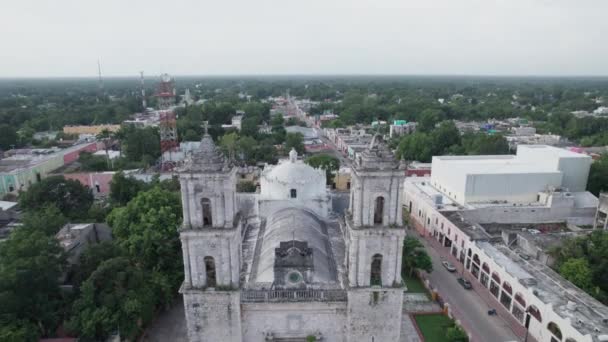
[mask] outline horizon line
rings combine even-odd
[[[196,77],[211,78],[237,78],[241,77],[245,78],[262,77],[443,77],[486,78],[596,78],[608,78],[608,74],[602,74],[598,75],[592,74],[493,74],[431,74],[417,74],[383,73],[293,73],[266,73],[221,74],[168,74],[175,78],[183,77],[192,78]],[[97,79],[100,75],[91,75],[81,76],[67,75],[65,76],[0,76],[0,80],[17,80],[40,79]],[[109,75],[103,76],[102,74],[103,79],[109,79],[130,78],[139,79],[140,75],[138,72],[133,74]],[[159,74],[149,74],[149,77],[161,76]]]

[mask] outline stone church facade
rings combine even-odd
[[[306,165],[293,150],[288,159],[265,167],[260,179],[261,191],[256,194],[236,194],[237,172],[217,149],[210,136],[205,134],[199,149],[180,171],[184,220],[180,232],[183,251],[185,280],[180,291],[183,295],[189,340],[193,342],[206,341],[254,342],[263,341],[303,342],[313,338],[317,341],[360,342],[401,341],[404,286],[400,277],[402,244],[405,236],[401,214],[404,172],[386,145],[377,137],[354,163],[349,209],[345,215],[337,215],[332,210],[324,172]]]

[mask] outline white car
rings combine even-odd
[[[450,262],[446,261],[442,261],[442,265],[450,272],[455,272],[456,270],[456,269]]]

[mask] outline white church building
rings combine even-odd
[[[332,209],[332,200],[326,186],[325,172],[306,165],[293,150],[287,159],[274,166],[267,165],[261,175],[261,191],[256,194],[236,194],[237,172],[216,148],[211,137],[205,134],[199,148],[180,171],[184,220],[180,232],[183,251],[185,278],[180,291],[184,299],[189,341],[209,341],[250,342],[275,341],[292,342],[301,341],[372,342],[400,341],[404,333],[402,326],[404,286],[401,277],[401,250],[405,233],[402,217],[402,204],[404,171],[380,138],[375,138],[367,149],[358,157],[353,168],[350,206],[345,216],[337,215]]]

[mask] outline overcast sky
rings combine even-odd
[[[470,75],[608,75],[608,1],[597,0],[165,0],[0,0],[0,77],[71,76],[96,76],[97,60],[101,60],[103,74],[107,76],[130,76],[143,70],[150,75],[165,72],[177,75],[274,74],[447,74]]]

